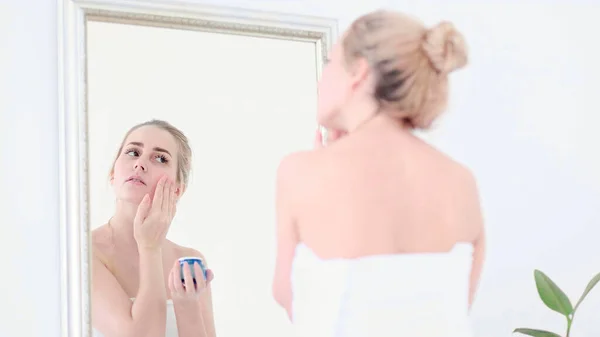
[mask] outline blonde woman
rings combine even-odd
[[[484,259],[485,235],[475,179],[468,169],[414,135],[414,129],[428,129],[445,108],[448,97],[448,78],[451,72],[467,64],[467,52],[463,37],[451,23],[443,22],[430,28],[413,18],[398,12],[380,10],[358,18],[334,47],[319,84],[318,123],[330,131],[326,147],[317,132],[316,149],[292,154],[283,159],[278,170],[277,185],[277,256],[273,290],[275,299],[287,310],[298,336],[341,337],[399,336],[422,337],[471,337],[468,313],[476,291]]]
[[[176,211],[177,200],[184,194],[187,185],[191,161],[191,150],[186,137],[181,131],[165,121],[154,120],[134,126],[127,132],[115,159],[109,176],[116,196],[116,208],[114,214],[107,223],[92,232],[93,255],[92,266],[92,321],[94,337],[215,337],[211,290],[209,284],[213,277],[212,271],[207,270],[206,280],[202,275],[201,266],[197,263],[183,265],[183,282],[181,276],[182,271],[178,259],[184,257],[199,257],[206,263],[202,254],[195,249],[179,246],[165,238]]]

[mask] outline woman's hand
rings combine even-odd
[[[345,131],[330,129],[327,130],[327,135],[326,144],[324,144],[323,140],[323,136],[321,131],[321,127],[317,128],[315,139],[314,146],[316,149],[324,147],[332,143],[342,137],[348,134],[347,133],[346,131]]]
[[[173,301],[176,302],[196,302],[200,299],[201,295],[208,286],[209,283],[213,280],[214,276],[213,272],[209,268],[207,271],[207,275],[206,280],[203,276],[203,272],[200,266],[197,262],[194,262],[194,275],[196,275],[195,282],[192,276],[191,267],[187,262],[183,266],[184,281],[180,280],[181,268],[179,261],[177,259],[169,275],[169,287]]]
[[[207,270],[206,280],[204,279],[202,270],[197,262],[192,266],[185,262],[183,267],[184,281],[181,280],[181,269],[179,261],[176,260],[170,272],[168,282],[174,306],[178,330],[180,337],[216,337],[215,330],[211,290],[208,284],[213,280],[214,276],[211,270]],[[196,283],[192,277],[192,268],[194,268],[194,273],[196,276]]]
[[[155,249],[160,247],[164,240],[176,211],[176,205],[177,197],[175,184],[169,181],[165,175],[159,181],[155,189],[154,197],[151,203],[149,194],[146,194],[138,207],[134,222],[134,236],[139,248],[148,249]]]

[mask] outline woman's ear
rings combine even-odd
[[[371,73],[370,67],[368,63],[365,58],[362,58],[355,60],[352,66],[351,71],[351,85],[352,89],[356,89],[361,86],[364,82],[368,80]]]
[[[185,191],[185,185],[181,184],[179,184],[175,192],[179,200],[180,197],[181,199],[181,197]]]

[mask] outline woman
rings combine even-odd
[[[194,249],[179,246],[165,238],[174,215],[177,201],[185,191],[191,164],[191,150],[186,137],[181,131],[164,121],[154,120],[134,126],[126,135],[110,171],[110,181],[116,196],[116,211],[107,224],[93,231],[92,236],[93,257],[92,264],[92,313],[94,336],[163,337],[215,337],[215,331],[210,287],[208,283],[214,278],[212,272],[208,269],[207,280],[199,276],[194,283],[191,267],[184,267],[184,281],[181,280],[178,259],[182,257],[205,257]],[[195,275],[202,275],[199,265],[194,263]]]
[[[319,131],[315,150],[291,154],[280,162],[277,180],[277,259],[273,286],[274,298],[286,309],[299,336],[358,336],[470,337],[468,312],[476,290],[483,262],[485,239],[476,183],[470,171],[412,134],[414,129],[427,129],[445,108],[448,93],[448,75],[467,63],[466,47],[462,37],[449,22],[443,22],[430,29],[415,19],[399,13],[381,10],[363,16],[356,20],[333,49],[319,84],[318,123],[330,131],[327,147],[322,145]]]

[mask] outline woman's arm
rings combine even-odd
[[[472,306],[479,283],[483,267],[485,256],[485,248],[486,243],[484,230],[482,231],[479,237],[475,240],[474,245],[474,249],[472,267],[470,278],[469,307]]]
[[[472,243],[474,248],[472,265],[470,277],[469,302],[469,307],[471,307],[475,297],[478,287],[484,263],[486,250],[486,238],[484,222],[481,208],[478,188],[474,177],[469,172],[467,182],[467,187],[463,190],[468,191],[466,213],[468,227],[474,229],[476,234]]]
[[[158,182],[152,200],[147,193],[139,204],[133,223],[134,233],[139,255],[139,282],[135,302],[131,301],[112,273],[106,267],[96,255],[92,267],[93,278],[92,282],[93,327],[108,337],[120,336],[127,337],[164,337],[166,332],[166,303],[167,295],[165,283],[161,248],[175,213],[176,190],[173,182],[169,181],[164,175]]]
[[[166,329],[166,290],[164,279],[161,249],[140,249],[140,278],[139,289],[135,301],[132,302],[114,276],[106,267],[98,257],[94,257],[92,263],[92,316],[94,328],[108,337],[118,336],[133,337],[164,337]]]
[[[276,186],[276,235],[277,247],[275,269],[272,289],[274,298],[278,304],[282,306],[287,312],[289,318],[292,319],[292,301],[291,270],[296,247],[299,241],[299,237],[295,226],[295,222],[292,215],[290,197],[290,184],[294,176],[294,172],[297,168],[298,154],[293,154],[283,159],[279,166],[277,173]]]

